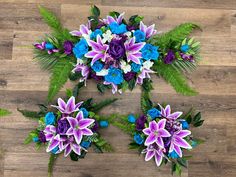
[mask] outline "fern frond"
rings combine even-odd
[[[38,119],[42,117],[45,115],[39,112],[26,110],[22,110],[17,108],[17,111],[21,113],[22,113],[22,115],[28,118],[36,120],[40,120]]]
[[[0,108],[0,117],[6,116],[10,114],[11,114],[11,112],[5,109]]]
[[[113,103],[119,99],[116,98],[112,98],[114,99],[106,99],[98,103],[93,105],[93,109],[92,107],[91,111],[95,112],[95,113],[99,111],[103,108]]]

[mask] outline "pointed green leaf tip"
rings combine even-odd
[[[91,12],[92,16],[99,17],[100,15],[100,11],[98,7],[94,5],[92,5],[91,8]]]
[[[10,114],[11,114],[11,112],[5,109],[0,108],[0,117],[6,116]]]

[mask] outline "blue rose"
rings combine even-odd
[[[51,149],[51,153],[56,154],[58,151],[59,150],[58,146],[56,147],[52,150]]]
[[[148,109],[147,114],[153,119],[157,118],[155,117],[160,117],[161,115],[161,113],[158,109],[154,108],[153,108],[149,110]]]
[[[141,135],[136,133],[134,136],[134,140],[137,144],[141,145],[144,141],[144,140],[141,136]]]
[[[104,66],[100,61],[96,61],[91,67],[95,72],[98,72],[102,70]]]
[[[189,50],[189,45],[185,44],[186,45],[181,46],[181,51],[185,53]]]
[[[133,123],[137,122],[136,121],[136,119],[133,114],[129,114],[128,117],[128,122]]]
[[[168,154],[169,157],[173,159],[178,158],[179,158],[179,155],[173,150],[172,152]]]
[[[45,117],[44,120],[46,125],[54,125],[56,120],[55,116],[53,112],[48,112]]]
[[[184,129],[189,129],[189,123],[188,125],[187,121],[181,121],[182,127]]]
[[[102,35],[102,31],[100,29],[96,29],[95,31],[91,33],[90,38],[91,39],[96,39],[97,35],[101,35],[100,36]]]
[[[99,122],[100,127],[105,128],[107,128],[109,124],[108,121],[104,120],[103,120]]]
[[[39,138],[37,137],[33,137],[33,142],[39,142]]]
[[[140,30],[136,30],[134,33],[136,43],[137,42],[141,42],[145,41],[145,37],[146,37],[144,32],[143,32]]]
[[[157,60],[159,56],[158,47],[159,49],[159,47],[151,45],[152,44],[145,44],[145,45],[141,50],[142,54],[142,58],[144,58],[146,60],[151,60],[149,59],[156,60]]]
[[[88,149],[86,148],[90,147],[91,143],[90,141],[82,141],[80,145],[85,148]]]
[[[73,52],[76,58],[82,58],[84,55],[85,54],[88,52],[88,45],[85,39],[81,39],[77,44],[76,42],[74,49],[73,47]]]
[[[45,44],[45,48],[48,50],[51,50],[55,48],[56,47],[52,46],[54,45],[48,42]]]
[[[105,81],[112,83],[117,85],[122,83],[124,79],[123,76],[122,71],[120,69],[114,68],[112,68],[114,67],[110,68],[107,75],[105,75]]]
[[[122,23],[122,24],[119,25],[118,23],[114,22],[112,22],[109,26],[110,29],[112,33],[117,34],[122,34],[126,32],[127,32],[127,30],[126,25]]]
[[[137,73],[138,72],[140,71],[141,67],[141,65],[140,64],[132,63],[131,66],[131,70]]]
[[[88,118],[89,114],[90,113],[86,110],[88,109],[82,108],[80,108],[80,111],[82,111],[83,115],[84,118]]]

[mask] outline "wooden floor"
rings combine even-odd
[[[35,151],[33,144],[27,147],[22,143],[28,132],[36,126],[35,122],[26,119],[17,112],[17,108],[37,109],[35,104],[41,103],[46,99],[49,74],[41,71],[37,65],[32,62],[32,50],[26,47],[31,44],[46,32],[50,32],[48,28],[42,21],[37,10],[37,4],[42,4],[56,13],[61,19],[64,25],[72,30],[77,29],[81,23],[84,23],[89,13],[89,4],[94,3],[100,7],[103,15],[112,10],[126,12],[127,16],[134,14],[139,14],[145,16],[145,23],[150,24],[155,23],[159,31],[166,31],[181,23],[190,21],[202,25],[203,31],[193,33],[202,43],[202,55],[203,59],[197,71],[189,76],[190,84],[199,91],[200,95],[193,97],[186,97],[176,94],[172,88],[162,80],[153,76],[155,83],[155,89],[153,93],[153,100],[161,102],[169,102],[175,110],[186,110],[192,106],[201,111],[205,120],[204,126],[200,129],[192,131],[194,135],[206,140],[205,144],[201,145],[191,152],[194,156],[190,161],[188,170],[184,170],[182,177],[236,177],[236,171],[236,0],[230,0],[98,0],[90,1],[84,0],[0,0],[0,107],[12,110],[12,115],[0,119],[0,176],[9,177],[47,177],[47,167],[48,155],[45,150]],[[68,158],[60,158],[56,163],[54,176],[59,177],[154,177],[171,177],[169,166],[157,169],[153,162],[144,162],[143,156],[138,156],[136,152],[128,149],[129,137],[114,127],[110,127],[108,130],[104,130],[103,134],[115,148],[116,153],[99,154],[89,153],[85,159],[78,162],[73,162]],[[116,112],[123,113],[140,112],[139,103],[140,89],[136,88],[132,93],[128,92],[122,95],[116,95],[120,100],[102,111],[103,115]],[[99,95],[94,84],[89,82],[88,87],[82,91],[81,98],[94,97],[96,101],[106,97],[113,97],[109,92],[104,95]],[[67,87],[73,85],[68,82]]]

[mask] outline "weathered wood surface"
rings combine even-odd
[[[0,119],[0,176],[9,177],[24,177],[31,176],[38,177],[47,176],[47,167],[48,155],[42,150],[36,151],[33,145],[25,146],[22,143],[28,132],[37,125],[33,121],[26,119],[17,112],[16,108],[36,109],[36,104],[41,103],[46,99],[49,73],[40,70],[39,66],[32,61],[32,50],[27,47],[50,29],[43,23],[37,9],[37,4],[42,4],[51,9],[62,19],[64,25],[72,30],[78,28],[81,23],[85,22],[89,12],[89,4],[94,3],[100,7],[104,16],[109,10],[125,11],[127,15],[138,14],[145,16],[145,23],[150,24],[154,22],[157,26],[158,30],[167,31],[179,23],[190,21],[201,24],[203,32],[195,32],[194,36],[202,42],[202,52],[203,60],[197,70],[189,76],[189,83],[200,92],[197,97],[186,97],[176,94],[174,90],[161,79],[155,78],[153,100],[161,102],[169,102],[175,110],[186,110],[192,106],[201,111],[205,119],[205,123],[202,128],[193,132],[197,136],[206,140],[205,144],[201,145],[191,152],[194,156],[189,163],[189,169],[183,172],[183,176],[194,177],[232,177],[236,175],[236,78],[236,0],[180,0],[176,1],[158,0],[93,0],[56,0],[52,1],[44,0],[0,0],[0,106],[12,110],[12,115]],[[165,167],[157,169],[152,162],[147,163],[133,151],[127,148],[130,138],[115,127],[110,127],[102,132],[116,149],[114,153],[101,154],[89,153],[87,157],[79,162],[73,162],[69,159],[61,158],[57,161],[54,176],[71,177],[119,177],[133,176],[137,177],[152,176],[170,177],[169,168]],[[122,95],[116,95],[120,100],[105,109],[100,113],[107,114],[116,112],[123,113],[140,112],[139,103],[140,89],[136,88],[133,92],[128,92]],[[112,97],[111,92],[101,96],[97,91],[94,82],[89,82],[88,87],[81,92],[81,99],[93,97],[97,100],[101,100],[105,97]],[[67,83],[65,87],[70,87],[74,83]],[[59,94],[63,97],[63,91]]]

